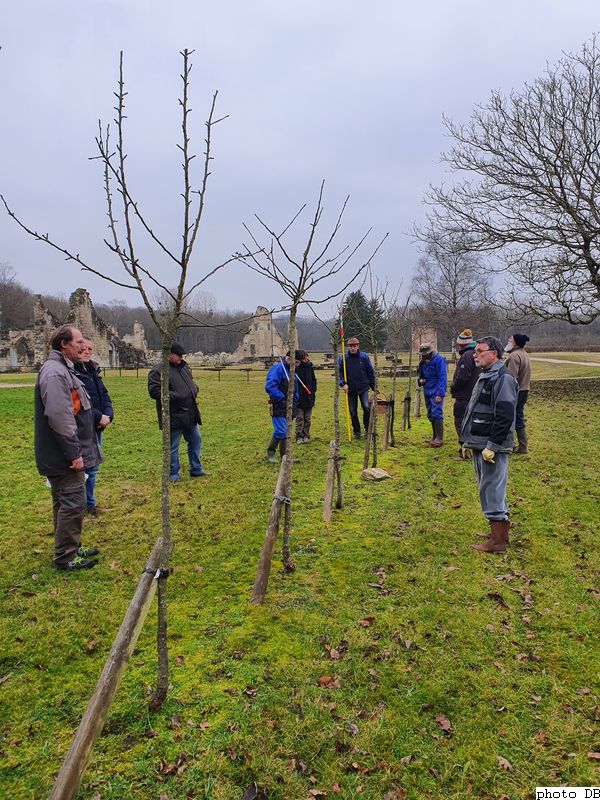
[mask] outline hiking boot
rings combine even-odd
[[[270,463],[277,463],[276,452],[278,444],[278,440],[276,437],[272,436],[267,447],[266,454],[266,460]]]
[[[515,431],[516,432],[518,443],[513,450],[513,454],[528,454],[528,443],[526,429],[522,428]]]
[[[208,476],[208,473],[202,469],[200,472],[194,473],[190,473],[190,477],[193,478],[205,477]]]
[[[98,548],[92,547],[86,547],[82,545],[79,548],[77,552],[77,556],[83,558],[88,558],[99,555],[100,552]]]
[[[443,442],[443,419],[439,420],[433,420],[432,424],[434,436],[429,445],[433,447],[438,447],[442,446]]]
[[[490,520],[490,535],[484,542],[470,545],[476,551],[486,553],[500,553],[505,552],[509,537],[509,532],[510,524],[509,520]]]
[[[74,558],[65,564],[55,564],[56,569],[63,571],[73,571],[93,568],[97,564],[97,560],[92,560],[78,556],[75,556]]]
[[[358,441],[359,440],[361,439],[361,431],[359,430],[353,432],[353,438]]]

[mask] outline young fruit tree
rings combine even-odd
[[[9,205],[8,201],[0,195],[8,214],[26,233],[56,250],[88,272],[122,288],[137,291],[162,338],[161,384],[162,452],[161,514],[162,536],[155,545],[158,589],[158,614],[157,637],[158,663],[157,683],[151,702],[151,708],[158,709],[166,696],[168,687],[167,608],[166,580],[173,543],[170,521],[169,495],[170,425],[169,392],[169,355],[186,301],[209,277],[235,259],[230,258],[202,275],[193,274],[192,257],[201,227],[210,172],[213,128],[223,119],[216,118],[217,91],[213,96],[205,126],[204,158],[197,179],[192,176],[192,162],[196,155],[191,150],[190,131],[190,80],[192,51],[186,49],[181,52],[183,62],[181,95],[179,102],[181,113],[181,139],[177,146],[181,153],[182,182],[181,237],[179,245],[171,245],[157,235],[129,184],[126,167],[128,163],[125,143],[126,95],[122,51],[120,55],[118,88],[116,92],[115,120],[116,140],[113,145],[110,125],[103,126],[100,121],[96,143],[98,154],[95,158],[102,164],[103,185],[106,201],[109,234],[104,243],[117,262],[122,277],[115,277],[108,266],[91,264],[76,251],[57,243],[49,234],[39,232],[25,223]],[[169,265],[168,277],[161,277],[156,257],[148,262],[139,255],[138,239],[140,232],[156,246],[160,258]],[[132,629],[138,633],[144,619],[131,619]],[[94,720],[96,736],[100,734],[103,720]],[[160,302],[151,300],[155,295],[160,295]],[[116,683],[111,688],[114,697]]]
[[[341,295],[368,266],[385,240],[387,233],[366,259],[354,264],[357,254],[372,232],[370,228],[355,245],[338,245],[338,237],[349,198],[345,200],[330,231],[320,237],[324,208],[323,204],[324,180],[321,184],[315,209],[309,223],[308,236],[293,251],[288,241],[290,233],[306,208],[306,203],[281,230],[277,230],[255,215],[259,233],[244,225],[253,246],[244,245],[238,256],[249,268],[276,283],[287,298],[288,322],[288,345],[290,349],[289,378],[286,412],[286,435],[285,448],[262,551],[252,594],[252,603],[264,603],[274,547],[278,535],[282,505],[285,505],[283,541],[283,558],[285,570],[292,570],[293,566],[289,552],[289,535],[291,527],[291,497],[293,454],[293,441],[292,428],[295,375],[294,352],[297,340],[296,320],[301,304],[319,305],[327,303]],[[326,281],[330,287],[339,276],[343,283],[336,288],[326,288]]]

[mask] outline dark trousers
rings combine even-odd
[[[458,436],[460,437],[460,434],[465,413],[468,406],[469,400],[457,398],[454,401],[453,414],[455,429]]]
[[[81,531],[86,507],[85,474],[83,470],[70,470],[69,472],[58,476],[48,476],[51,488],[53,507],[54,533],[54,565],[64,566],[75,557],[81,543]]]
[[[518,395],[516,409],[516,424],[515,426],[516,430],[520,430],[526,427],[525,426],[524,407],[528,399],[529,390],[519,390]]]
[[[354,433],[360,433],[360,425],[358,417],[358,400],[360,399],[361,406],[363,411],[363,423],[365,431],[367,431],[369,422],[370,412],[368,397],[369,390],[367,389],[359,394],[348,391],[348,397],[349,409]]]

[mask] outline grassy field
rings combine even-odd
[[[320,521],[330,424],[331,377],[321,372],[312,444],[296,448],[293,550],[297,571],[284,576],[277,558],[264,608],[250,606],[249,597],[277,470],[262,461],[270,426],[260,374],[224,373],[200,373],[205,481],[184,480],[173,488],[174,574],[169,578],[172,690],[161,713],[150,715],[146,708],[155,670],[152,617],[147,622],[85,776],[80,796],[97,800],[182,799],[238,800],[254,780],[270,800],[302,800],[313,797],[513,800],[531,797],[536,785],[591,785],[599,783],[600,729],[598,614],[600,563],[597,540],[600,499],[597,458],[600,429],[599,403],[579,403],[569,417],[568,403],[533,399],[527,407],[532,454],[510,461],[509,497],[513,514],[512,546],[504,556],[484,557],[468,547],[483,526],[470,465],[455,462],[450,405],[446,408],[447,446],[435,451],[423,445],[430,426],[420,418],[379,461],[394,479],[370,485],[360,479],[362,452],[357,444],[343,445],[345,505],[328,527]],[[100,565],[86,574],[63,575],[51,569],[50,495],[32,462],[32,388],[0,390],[0,550],[1,554],[0,797],[26,799],[45,798],[99,673],[148,552],[159,532],[159,434],[143,376],[106,377],[117,415],[105,438],[106,457],[97,482],[98,502],[108,513],[85,522],[84,541],[102,548]]]

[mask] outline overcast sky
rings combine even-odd
[[[124,51],[128,97],[127,144],[130,188],[158,234],[176,249],[180,243],[181,189],[179,138],[180,49],[194,49],[191,94],[193,144],[201,155],[205,119],[213,90],[219,89],[218,113],[230,116],[214,130],[214,155],[204,225],[193,262],[193,279],[230,256],[246,239],[241,223],[251,222],[255,211],[275,227],[283,226],[303,203],[314,204],[321,179],[326,179],[326,222],[331,221],[348,193],[351,199],[342,235],[352,243],[373,226],[373,243],[389,230],[390,235],[373,267],[394,286],[407,285],[419,255],[407,231],[423,214],[422,197],[429,184],[445,179],[439,156],[445,145],[442,113],[460,121],[496,87],[507,91],[538,75],[564,51],[574,51],[598,29],[598,0],[506,0],[495,3],[467,0],[410,3],[397,0],[221,0],[217,3],[144,0],[22,0],[4,4],[0,32],[0,191],[26,223],[50,235],[117,280],[120,268],[101,240],[107,233],[101,170],[94,156],[98,119],[112,121],[120,49]],[[137,306],[139,297],[85,272],[26,235],[3,211],[0,215],[0,262],[9,262],[21,282],[37,292],[68,294],[79,285],[87,288],[97,303],[119,298]],[[278,287],[237,265],[218,274],[206,286],[221,308],[279,307],[283,299]],[[168,284],[173,269],[157,250],[140,241],[138,250]]]

